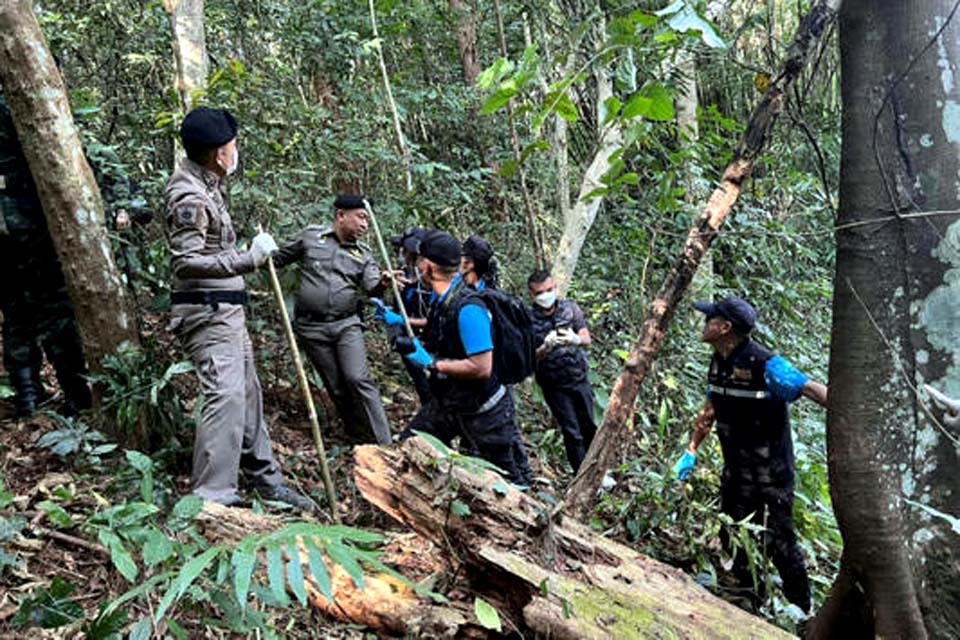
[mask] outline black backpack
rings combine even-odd
[[[496,289],[488,288],[475,293],[483,300],[493,317],[494,370],[500,382],[509,385],[518,384],[533,374],[536,363],[536,349],[532,315],[524,303],[517,297]]]

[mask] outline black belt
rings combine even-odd
[[[248,305],[249,297],[246,291],[228,290],[204,290],[202,291],[176,291],[171,293],[171,305],[184,304],[207,305],[213,306],[215,310],[219,304]]]
[[[312,322],[323,323],[335,322],[357,315],[357,311],[353,311],[337,315],[314,312],[309,310],[295,309],[295,316],[297,320],[304,320]]]

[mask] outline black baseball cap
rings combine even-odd
[[[413,227],[407,229],[401,236],[392,236],[391,241],[392,245],[398,248],[402,247],[406,251],[411,253],[418,254],[420,245],[428,230],[420,227]]]
[[[707,318],[714,317],[720,317],[731,322],[735,329],[743,333],[748,333],[756,326],[757,312],[748,302],[736,296],[728,296],[717,302],[709,302],[705,301],[695,302],[694,306],[699,311],[705,314]]]
[[[419,255],[441,266],[450,267],[459,266],[461,257],[461,243],[451,234],[443,231],[431,230],[422,239],[419,246]]]

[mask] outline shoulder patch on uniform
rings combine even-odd
[[[200,204],[190,202],[179,205],[176,210],[176,220],[178,224],[185,226],[195,226],[198,220]]]

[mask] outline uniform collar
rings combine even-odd
[[[751,338],[746,338],[732,350],[728,357],[724,358],[717,351],[716,356],[721,363],[727,363],[734,362],[752,342]]]
[[[184,160],[184,167],[189,173],[202,181],[208,189],[222,189],[223,178],[213,171],[188,158]]]

